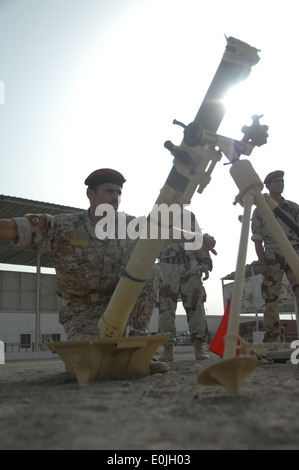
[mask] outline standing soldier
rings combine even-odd
[[[212,269],[212,261],[209,252],[203,249],[189,250],[185,250],[185,244],[181,242],[175,242],[171,243],[166,243],[159,255],[159,266],[163,276],[163,283],[160,289],[159,305],[159,333],[170,333],[170,338],[164,347],[164,352],[160,359],[166,362],[173,361],[174,355],[174,345],[176,333],[175,321],[177,305],[180,295],[187,317],[187,321],[191,337],[191,341],[194,345],[195,358],[198,360],[210,359],[208,355],[203,352],[203,344],[207,341],[208,330],[207,321],[205,316],[204,303],[206,300],[206,292],[204,287],[202,281],[208,279],[209,273]],[[192,223],[192,231],[194,231],[195,223]],[[215,254],[215,250],[210,250]]]
[[[252,220],[252,239],[255,244],[255,249],[260,263],[263,280],[261,288],[263,298],[265,299],[264,326],[265,331],[264,342],[273,342],[278,341],[281,331],[278,310],[278,304],[283,275],[285,273],[292,287],[298,308],[299,308],[299,286],[298,281],[280,250],[276,242],[256,208],[253,213]],[[266,176],[264,183],[269,192],[272,199],[278,203],[280,208],[291,218],[298,224],[299,222],[299,206],[294,202],[284,199],[282,195],[284,188],[284,172],[278,170],[272,172]],[[299,242],[298,235],[285,224],[279,217],[278,221],[294,249],[294,256],[298,256],[299,252]]]

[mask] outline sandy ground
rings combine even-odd
[[[138,378],[103,380],[80,386],[67,373],[63,362],[55,355],[50,359],[19,361],[12,361],[0,366],[0,450],[7,450],[137,450],[159,451],[172,450],[210,450],[299,449],[299,367],[289,363],[277,363],[269,365],[261,365],[244,380],[240,395],[233,396],[220,386],[207,387],[197,384],[197,374],[207,363],[194,360],[192,350],[180,346],[168,373]]]

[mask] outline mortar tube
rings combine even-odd
[[[227,46],[217,70],[201,105],[193,122],[198,124],[204,129],[212,132],[216,132],[221,123],[225,113],[225,106],[222,100],[230,89],[239,82],[247,78],[251,71],[251,67],[259,62],[258,50],[239,40],[229,37],[227,40]]]
[[[148,221],[144,228],[140,237],[126,266],[125,271],[122,275],[106,309],[99,321],[98,326],[101,338],[105,338],[121,336],[126,326],[126,323],[133,308],[141,292],[155,262],[157,257],[164,245],[166,240],[161,238],[154,239],[143,237],[143,234],[150,234],[149,226],[150,222],[150,217]],[[176,202],[178,211],[172,215],[175,220],[183,203],[179,203],[178,198],[178,193],[166,183],[162,189],[159,197],[156,202],[157,205],[164,203],[170,205]],[[184,200],[183,195],[180,199]]]

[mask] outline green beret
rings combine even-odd
[[[278,170],[272,172],[267,175],[264,181],[264,184],[268,184],[274,179],[279,177],[283,177],[285,172]]]
[[[122,187],[125,181],[126,181],[123,175],[117,171],[112,169],[106,168],[102,169],[98,169],[93,172],[86,178],[85,183],[88,186],[97,186],[106,183],[110,183],[115,184],[121,187]]]

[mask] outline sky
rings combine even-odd
[[[298,152],[296,140],[298,129],[297,111],[299,107],[298,74],[297,2],[293,0],[267,0],[245,3],[235,0],[183,0],[56,0],[0,0],[0,149],[1,155],[0,194],[83,208],[88,208],[84,179],[95,169],[109,167],[119,170],[126,178],[120,209],[135,216],[148,215],[172,167],[173,158],[164,147],[164,141],[170,140],[178,146],[182,140],[182,129],[172,124],[173,118],[185,123],[192,122],[213,78],[226,47],[226,37],[233,36],[259,49],[260,62],[254,66],[248,79],[235,87],[226,99],[226,113],[218,131],[222,135],[238,139],[243,137],[241,130],[244,125],[250,125],[252,114],[264,115],[260,122],[269,126],[269,136],[267,144],[254,150],[249,159],[262,180],[271,171],[279,169],[285,171],[285,198],[298,202]],[[233,204],[238,189],[229,172],[228,161],[224,155],[213,172],[211,182],[202,194],[194,194],[190,208],[195,212],[201,228],[216,238],[217,256],[213,256],[214,268],[205,284],[207,293],[206,314],[224,314],[221,279],[235,270],[241,226],[238,219],[244,208]],[[257,260],[253,244],[249,237],[247,263]]]

